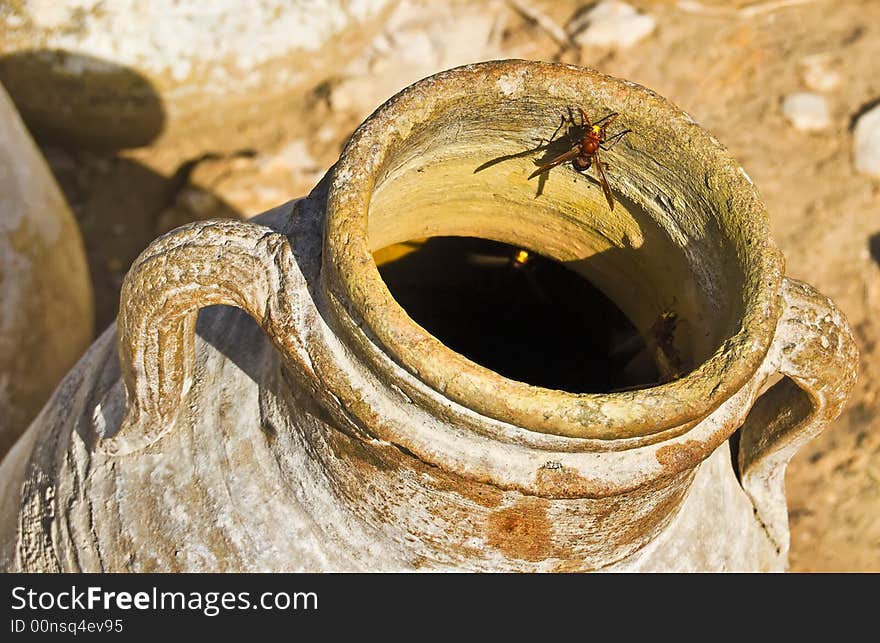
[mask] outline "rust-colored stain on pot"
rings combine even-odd
[[[593,488],[597,486],[595,482],[582,476],[576,469],[569,467],[549,468],[545,466],[538,469],[535,478],[536,489],[541,495],[551,498],[576,498],[583,497],[585,488]]]
[[[665,467],[676,469],[687,466],[693,466],[705,457],[704,452],[705,447],[701,442],[693,440],[688,440],[680,444],[672,444],[659,448],[656,453],[656,457],[659,463]]]
[[[524,499],[513,506],[496,511],[489,515],[487,540],[490,545],[500,550],[509,557],[530,561],[539,561],[548,558],[551,553],[551,530],[544,506],[540,501],[534,499],[528,500]]]
[[[429,485],[433,492],[450,494],[453,506],[466,512],[472,511],[475,507],[479,507],[491,510],[500,506],[503,502],[504,492],[497,487],[479,482],[473,482],[428,466],[419,461],[420,472],[427,475],[430,481]]]

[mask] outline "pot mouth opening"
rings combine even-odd
[[[567,437],[615,440],[684,432],[747,383],[766,355],[777,319],[781,258],[769,237],[767,215],[752,182],[719,143],[677,108],[644,88],[588,70],[546,63],[503,61],[462,67],[418,82],[387,102],[357,130],[335,168],[329,196],[324,256],[324,284],[361,331],[404,368],[443,395],[482,414],[536,432]],[[602,157],[614,200],[613,210],[602,191],[594,165],[584,173],[564,162],[529,181],[529,174],[555,150],[572,148],[583,132],[575,115],[557,131],[556,149],[546,143],[563,116],[581,107],[594,119],[618,112],[616,131],[633,130]],[[518,336],[529,338],[509,347],[528,353],[532,371],[517,370],[517,356],[504,353],[505,332],[497,331],[498,308],[488,312],[479,333],[473,306],[457,320],[449,318],[458,303],[444,313],[437,292],[449,294],[451,283],[478,308],[504,301],[504,279],[510,277],[533,300]],[[605,332],[606,358],[642,360],[642,373],[628,380],[601,359],[578,371],[571,366],[586,356],[578,326],[595,342]],[[528,332],[528,322],[546,324],[543,344]],[[504,365],[479,353],[494,344]],[[475,271],[467,266],[475,259],[490,263]],[[414,253],[403,245],[426,239]],[[550,297],[541,288],[560,289]],[[609,341],[612,331],[625,335]]]
[[[687,374],[695,362],[689,337],[693,329],[681,321],[672,309],[660,313],[648,329],[640,330],[609,296],[589,281],[591,264],[608,259],[601,257],[564,263],[531,250],[490,239],[456,236],[437,236],[389,245],[373,253],[379,272],[394,299],[414,322],[449,348],[477,364],[507,378],[541,388],[577,393],[605,393],[654,387]]]

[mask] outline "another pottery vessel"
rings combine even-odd
[[[30,571],[387,570],[578,571],[587,570],[780,570],[786,567],[789,538],[783,481],[785,466],[796,450],[839,414],[855,378],[857,352],[846,321],[831,302],[801,282],[783,277],[783,259],[770,238],[767,213],[751,180],[715,139],[664,99],[639,86],[580,68],[535,62],[501,61],[458,68],[418,82],[389,101],[356,131],[338,163],[308,198],[279,207],[252,222],[210,221],[181,228],[155,241],[135,263],[124,283],[118,324],[101,337],[71,373],[0,470],[4,568]],[[437,235],[467,235],[507,242],[563,262],[607,293],[645,335],[658,315],[673,308],[681,320],[674,347],[693,369],[679,379],[655,387],[604,394],[572,394],[507,379],[448,349],[409,318],[380,277],[371,252],[401,241]],[[617,206],[611,211],[593,177],[560,165],[542,183],[530,180],[537,139],[548,137],[568,107],[599,116],[614,111],[633,133],[606,155]]]
[[[93,338],[93,310],[92,291],[83,243],[75,220],[47,165],[2,86],[0,86],[0,459],[8,451],[38,413],[60,381],[86,350]]]

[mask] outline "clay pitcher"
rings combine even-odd
[[[806,284],[783,276],[783,258],[770,238],[767,212],[747,174],[713,137],[667,101],[642,87],[574,66],[507,60],[458,68],[418,82],[387,102],[357,130],[335,167],[306,199],[286,204],[251,222],[211,221],[180,228],[154,242],[133,265],[123,287],[118,323],[97,340],[0,468],[4,567],[26,571],[391,570],[780,570],[786,566],[789,539],[783,481],[786,464],[796,450],[839,414],[855,378],[857,353],[846,321],[833,304]],[[645,337],[662,313],[673,309],[681,323],[671,342],[687,370],[656,386],[601,393],[569,393],[510,379],[451,350],[408,316],[379,274],[372,252],[399,242],[438,235],[469,236],[500,241],[561,262],[607,294]],[[560,164],[541,180],[527,180],[562,114],[578,107],[598,116],[618,111],[621,125],[633,131],[604,156],[616,205],[612,211],[593,175]]]
[[[77,222],[39,149],[34,142],[4,88],[0,84],[0,459],[4,456],[26,429],[49,398],[54,389],[87,348],[93,337],[93,295],[86,255]]]

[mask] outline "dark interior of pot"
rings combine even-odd
[[[595,286],[562,263],[509,244],[471,237],[436,237],[392,245],[374,253],[379,270],[393,297],[421,327],[453,350],[506,377],[540,387],[578,393],[595,393],[655,386],[669,379],[668,362],[676,358],[670,344],[674,338],[674,327],[665,326],[669,337],[649,335],[646,339],[617,305]]]

